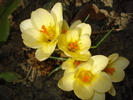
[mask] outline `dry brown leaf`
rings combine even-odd
[[[0,7],[4,2],[6,0],[0,0]]]
[[[102,20],[108,17],[109,15],[107,11],[103,9],[100,9],[94,4],[87,3],[86,5],[82,7],[80,11],[79,11],[74,19],[74,21],[79,20],[84,21],[87,16],[89,15],[89,18],[87,19],[94,20]]]

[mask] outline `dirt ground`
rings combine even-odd
[[[40,7],[42,8],[49,0],[23,0],[26,2],[21,2],[18,7],[16,11],[12,14],[10,20],[11,26],[10,34],[7,43],[0,48],[0,73],[11,71],[18,73],[24,78],[27,77],[24,81],[16,83],[15,84],[7,82],[0,78],[0,86],[5,86],[9,88],[8,90],[5,90],[8,96],[1,96],[0,100],[81,100],[76,97],[73,91],[69,92],[63,91],[57,87],[58,80],[62,77],[64,71],[59,70],[48,78],[47,76],[52,70],[56,68],[60,65],[62,61],[58,60],[51,59],[41,62],[37,61],[34,57],[34,50],[25,46],[22,41],[21,34],[19,27],[20,22],[26,19],[30,18],[30,13]],[[76,15],[81,8],[87,3],[92,3],[98,6],[99,9],[105,9],[109,13],[109,17],[102,20],[86,20],[92,27],[93,31],[91,37],[92,41],[92,45],[96,45],[96,44],[107,32],[104,31],[110,30],[113,26],[116,29],[95,49],[91,50],[92,55],[101,54],[108,56],[113,53],[119,53],[119,55],[128,58],[131,64],[125,70],[126,75],[123,81],[118,83],[114,84],[117,94],[117,95],[113,97],[107,93],[106,96],[106,100],[133,100],[133,5],[133,0],[71,0],[71,2],[67,2],[70,0],[61,0],[68,3],[64,6],[66,6],[67,10],[65,8],[64,13],[65,19],[70,23],[73,21]],[[31,68],[33,68],[31,72],[28,76],[27,75]],[[33,69],[36,69],[40,71],[34,71]],[[41,74],[43,76],[38,76]],[[55,55],[58,56],[60,55]]]

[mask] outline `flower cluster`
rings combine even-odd
[[[84,100],[105,100],[105,92],[107,92],[114,96],[116,95],[116,92],[113,86],[112,82],[119,82],[123,80],[125,75],[124,70],[129,64],[129,60],[123,57],[118,57],[120,56],[116,53],[115,53],[113,54],[112,54],[108,57],[107,57],[103,55],[98,55],[92,56],[86,61],[84,61],[76,60],[72,58],[70,58],[64,62],[63,61],[62,68],[64,70],[65,70],[63,77],[59,80],[58,85],[58,87],[65,91],[69,91],[73,90],[74,92],[77,96],[78,97]]]
[[[62,7],[61,3],[56,3],[50,12],[44,9],[39,8],[31,13],[31,18],[23,21],[22,23],[21,21],[20,27],[22,34],[23,41],[25,45],[32,48],[37,49],[35,55],[36,58],[41,61],[45,60],[50,57],[50,56],[54,51],[56,46],[58,45],[58,48],[69,58],[65,61],[64,61],[61,67],[64,71],[63,77],[59,80],[58,85],[59,88],[65,91],[71,91],[73,90],[77,97],[84,100],[105,100],[105,93],[107,92],[111,94],[114,97],[116,93],[112,83],[114,82],[118,82],[122,81],[125,75],[124,70],[129,64],[129,62],[127,58],[121,57],[116,53],[112,54],[108,57],[107,57],[103,55],[96,55],[92,56],[89,50],[91,46],[91,38],[90,40],[91,32],[91,28],[89,24],[83,23],[79,20],[74,22],[69,28],[69,26],[65,20],[63,20],[62,13]]]

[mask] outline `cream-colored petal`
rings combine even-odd
[[[112,86],[110,90],[108,92],[110,95],[115,96],[116,94],[115,88],[114,87],[112,83]]]
[[[74,77],[74,73],[70,73],[66,75],[59,80],[58,85],[59,88],[65,91],[69,91],[73,90],[73,85]]]
[[[73,69],[69,69],[65,70],[64,74],[62,75],[65,75],[72,72],[76,72],[75,71],[74,67]]]
[[[27,46],[33,48],[39,48],[44,46],[46,44],[44,42],[40,42],[36,41],[37,42],[32,42],[23,40],[23,43]]]
[[[119,56],[119,54],[117,53],[113,53],[115,54],[111,54],[108,58],[109,60],[109,64],[110,64],[117,60]]]
[[[78,21],[73,22],[71,26],[70,27],[71,30],[75,29],[77,25],[81,24],[81,20],[76,20]]]
[[[76,60],[79,60],[75,58],[78,57],[78,54],[75,53],[70,51],[67,49],[68,50],[64,51],[65,55],[69,57],[71,57]]]
[[[62,10],[62,5],[59,1],[58,3],[56,3],[53,7],[51,11],[51,15],[52,15],[55,22],[55,23],[59,24],[60,29],[61,28],[63,20],[63,19],[62,15],[63,17]]]
[[[116,71],[112,74],[108,74],[113,82],[119,82],[123,80],[125,76],[125,74],[124,70],[118,67],[111,67],[109,68],[114,68],[115,70]]]
[[[59,49],[63,49],[60,47],[65,46],[66,48],[67,44],[66,35],[65,34],[61,34],[58,39],[58,45]]]
[[[92,68],[93,60],[90,58],[89,60],[81,63],[75,70],[75,77],[74,75],[75,78],[78,77],[81,71],[84,70],[90,71]]]
[[[82,24],[77,25],[76,29],[78,29],[81,36],[85,34],[87,34],[90,38],[91,32],[91,26],[90,25],[85,23],[80,23]]]
[[[68,59],[62,63],[61,69],[62,68],[64,70],[72,68],[73,70],[74,66],[74,63],[75,59],[70,58]]]
[[[112,85],[111,81],[109,77],[105,72],[101,72],[101,73],[94,75],[91,81],[91,84],[93,88],[96,92],[103,93],[109,91]]]
[[[24,31],[23,31],[22,35],[21,35],[23,39],[30,42],[34,42],[41,41],[41,42],[45,40],[44,35],[40,32],[37,30],[33,28],[30,28],[28,29]]]
[[[121,69],[125,69],[129,64],[129,60],[127,58],[123,57],[119,57],[117,60],[116,62],[115,60],[115,62],[111,64],[111,66],[118,67],[123,68]]]
[[[91,54],[88,50],[85,54],[79,54],[77,53],[78,56],[71,56],[75,59],[81,61],[85,61],[89,60],[90,56],[91,58]]]
[[[39,60],[41,61],[45,60],[50,57],[50,55],[54,52],[56,45],[57,42],[52,42],[54,43],[46,44],[45,45],[45,46],[41,48],[38,48],[35,53],[35,57]]]
[[[66,20],[63,20],[62,29],[62,30],[66,31],[69,30],[69,26]]]
[[[47,26],[51,26],[55,25],[53,18],[50,13],[46,10],[41,8],[37,9],[37,10],[32,12],[31,15],[31,21],[33,26],[39,30],[41,30],[43,24],[47,29],[49,27]]]
[[[90,71],[94,74],[100,73],[107,65],[108,63],[108,58],[106,56],[100,55],[97,55],[90,57],[94,60],[94,64],[92,70]]]
[[[66,73],[74,72],[75,71],[75,67],[74,62],[75,60],[71,58],[68,59],[62,63],[61,69],[62,68],[64,71],[65,69],[64,75],[68,74]]]
[[[93,97],[88,100],[105,100],[105,93],[101,93],[95,92],[94,93]]]
[[[66,35],[67,43],[72,42],[78,41],[79,39],[79,34],[77,30],[70,30],[66,32]]]
[[[90,71],[92,68],[92,66],[94,62],[92,58],[90,58],[90,59],[82,63],[81,66],[84,66],[81,68],[85,68],[83,69]]]
[[[56,38],[58,38],[60,35],[62,31],[62,30],[59,24],[56,24],[55,27],[51,27],[51,30],[53,30],[53,34],[54,33]]]
[[[29,19],[22,21],[20,24],[20,28],[21,32],[22,32],[27,29],[32,28],[33,28],[31,21],[31,19]]]
[[[94,92],[90,84],[86,84],[88,85],[82,83],[77,77],[74,81],[73,86],[73,87],[74,92],[78,98],[83,99],[89,99],[93,96],[93,92]]]
[[[82,51],[79,53],[83,54],[87,51],[88,51],[91,45],[91,41],[89,37],[87,36],[89,35],[84,35],[80,37],[79,46]]]
[[[79,56],[77,54],[70,52],[66,46],[60,46],[60,48],[59,49],[63,51],[66,56],[70,57],[75,56]]]

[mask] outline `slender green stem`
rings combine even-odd
[[[48,73],[48,77],[54,73],[55,72],[59,70],[60,68],[61,70],[61,66],[60,66],[56,68],[49,74]]]
[[[67,60],[69,58],[64,58],[51,56],[49,58],[61,60]]]
[[[114,27],[102,38],[99,42],[98,42],[96,46],[91,46],[90,49],[93,49],[98,47],[109,34],[113,31]]]
[[[88,19],[90,15],[89,13],[83,22],[86,22]]]

